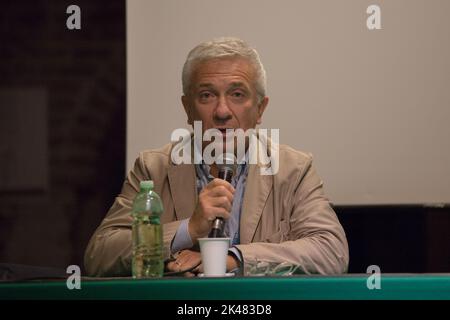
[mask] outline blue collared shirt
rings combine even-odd
[[[231,183],[235,190],[230,218],[225,223],[224,230],[224,234],[226,237],[230,237],[230,245],[232,246],[240,243],[239,230],[240,232],[240,219],[245,188],[249,165],[246,162],[238,165],[236,173],[233,177]],[[171,252],[174,253],[184,249],[191,248],[193,244],[188,231],[188,226],[189,218],[182,221],[173,240],[171,248]],[[197,191],[198,195],[208,183],[214,179],[210,172],[210,166],[206,164],[203,163],[195,165],[197,180]],[[232,247],[230,250],[236,255],[240,261],[243,261],[238,249]]]

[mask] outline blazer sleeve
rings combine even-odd
[[[128,174],[124,182],[121,192],[116,198],[112,206],[103,220],[92,236],[85,251],[84,260],[85,270],[89,276],[131,276],[132,245],[132,219],[131,215],[132,205],[134,198],[139,191],[140,181],[152,179],[150,172],[146,166],[142,152],[135,162],[133,169]],[[164,236],[164,258],[168,258],[170,250],[170,244],[181,221],[175,221],[163,224]]]
[[[289,218],[288,230],[280,243],[274,243],[256,242],[237,246],[243,256],[245,273],[248,269],[248,263],[257,259],[272,262],[281,262],[285,261],[299,266],[298,272],[308,274],[338,274],[347,272],[349,259],[348,246],[344,230],[323,191],[323,184],[312,165],[312,159],[302,174],[297,178],[295,191],[293,195],[292,208]]]

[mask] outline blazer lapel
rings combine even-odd
[[[195,171],[194,165],[185,164],[177,165],[171,164],[168,169],[168,175],[169,185],[171,192],[175,210],[175,214],[178,220],[189,218],[193,213],[195,209],[197,194]]]
[[[268,197],[272,188],[273,180],[273,175],[260,175],[260,165],[250,165],[246,185],[242,209],[240,225],[240,243],[245,244],[251,242],[255,233]]]

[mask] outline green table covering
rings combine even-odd
[[[69,290],[65,281],[37,281],[14,283],[0,283],[0,299],[109,299],[194,300],[261,300],[336,299],[340,300],[393,299],[450,299],[450,274],[399,274],[381,275],[381,289],[368,289],[367,282],[369,275],[361,274],[359,275],[325,276],[261,277],[195,278],[170,278],[143,280],[135,280],[130,278],[106,279],[91,279],[81,278],[81,289],[75,289]]]

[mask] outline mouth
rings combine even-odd
[[[234,128],[215,128],[220,131],[224,137],[230,135],[230,136],[233,135],[234,131]],[[229,130],[229,131],[227,134],[227,130]]]

